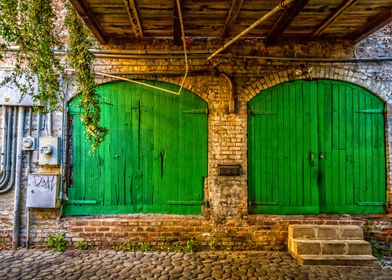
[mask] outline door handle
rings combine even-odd
[[[325,153],[321,152],[319,154],[319,159],[324,159],[324,154]]]
[[[312,151],[309,153],[310,165],[313,166],[315,165],[315,155]]]

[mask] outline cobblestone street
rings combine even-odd
[[[17,251],[0,251],[0,279],[358,279],[392,279],[392,268],[352,267],[312,266],[299,266],[288,253],[280,252],[220,252],[178,253],[160,253],[156,252],[146,253],[127,253],[111,251],[67,251],[62,253],[32,250],[21,250]]]

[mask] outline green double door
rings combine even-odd
[[[64,208],[64,215],[118,214],[123,213],[157,213],[200,214],[203,201],[203,191],[204,179],[207,175],[207,103],[189,91],[183,90],[180,96],[126,82],[115,82],[99,86],[97,90],[109,104],[102,105],[102,125],[110,130],[109,135],[93,155],[89,155],[90,143],[86,141],[85,129],[78,117],[78,102],[77,98],[70,103],[69,112],[72,122],[71,131],[72,139],[71,160],[72,164],[71,185],[68,191],[68,199]],[[150,82],[156,86],[178,92],[178,87],[164,83]]]
[[[340,213],[384,213],[386,202],[386,175],[384,121],[384,103],[365,89],[348,83],[328,80],[305,81],[301,80],[278,85],[259,94],[249,102],[248,137],[249,213],[294,214]]]

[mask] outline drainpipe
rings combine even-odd
[[[7,174],[5,178],[2,182],[0,186],[0,194],[6,193],[12,189],[14,185],[15,176],[16,156],[16,140],[17,142],[16,135],[17,137],[16,132],[17,112],[15,108],[14,109],[14,114],[12,124],[12,137],[10,133],[10,144],[9,146],[10,148],[8,153],[10,154],[9,159],[8,167],[5,169],[8,170]],[[9,164],[11,164],[11,168],[9,168]]]
[[[17,248],[19,244],[20,228],[20,198],[21,180],[23,152],[22,145],[23,137],[24,119],[24,115],[25,111],[24,107],[20,106],[19,108],[18,121],[17,144],[17,160],[15,184],[15,189],[14,212],[14,217],[13,240],[13,249]]]

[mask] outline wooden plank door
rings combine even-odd
[[[317,213],[319,208],[317,178],[318,171],[317,144],[317,93],[314,87],[300,82],[296,82],[272,88],[260,94],[250,101],[249,106],[248,135],[249,181],[249,213],[271,213],[276,214]]]
[[[102,105],[102,124],[111,131],[106,139],[92,156],[88,155],[90,143],[86,141],[85,130],[78,117],[78,105],[77,98],[70,103],[70,116],[73,120],[72,133],[73,137],[72,162],[72,185],[68,192],[69,199],[64,208],[65,215],[117,214],[115,213],[161,213],[200,214],[203,201],[203,193],[204,179],[207,175],[207,104],[193,93],[183,90],[180,96],[170,94],[125,82],[103,84],[97,89],[111,105]],[[176,92],[179,87],[168,84],[149,82]]]
[[[318,80],[316,81],[296,81],[276,86],[261,93],[249,102],[248,138],[249,172],[249,213],[293,214],[324,213],[384,213],[386,202],[386,176],[384,122],[384,103],[369,92],[357,86],[348,83],[328,80]]]
[[[320,176],[319,180],[320,188],[320,211],[326,213],[384,213],[386,202],[386,180],[384,126],[384,103],[369,92],[360,87],[343,82],[333,81],[317,81],[318,92],[319,118],[319,138]]]

